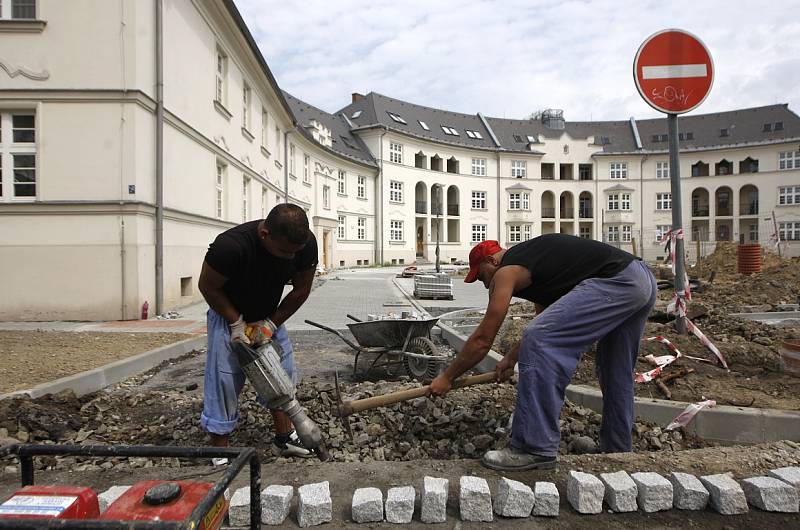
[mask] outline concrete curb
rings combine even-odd
[[[800,440],[800,412],[786,410],[750,408],[719,405],[712,408],[706,408],[699,412],[686,429],[689,433],[709,441],[725,444],[752,444],[785,440]],[[634,402],[636,416],[645,420],[666,426],[688,406],[687,402],[672,401],[637,397]],[[602,395],[599,389],[584,385],[567,385],[566,396],[575,403],[602,414]],[[454,328],[440,323],[444,336],[454,348],[460,348],[466,340],[466,336]],[[491,370],[497,361],[488,361],[488,355],[479,366],[486,371]],[[446,320],[448,314],[444,314],[439,317]],[[493,352],[497,356],[497,360],[503,357]]]
[[[53,394],[68,389],[74,391],[77,396],[85,395],[122,381],[135,374],[149,370],[164,361],[178,357],[207,345],[207,335],[201,335],[120,360],[95,369],[82,372],[35,386],[33,388],[0,395],[0,400],[26,395],[32,398],[37,398],[47,394]]]

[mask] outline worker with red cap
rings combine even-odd
[[[432,382],[430,393],[443,396],[450,390],[455,379],[478,364],[487,354],[505,318],[512,296],[535,302],[537,316],[526,328],[519,343],[509,351],[496,367],[499,380],[507,377],[513,367],[519,362],[518,394],[513,419],[511,442],[506,449],[488,451],[482,458],[483,466],[502,471],[554,468],[560,440],[559,417],[565,397],[565,390],[583,353],[597,342],[596,367],[603,397],[603,418],[598,449],[603,452],[628,452],[632,447],[634,367],[647,318],[655,302],[657,290],[654,276],[639,258],[605,243],[564,234],[546,234],[503,250],[497,241],[485,240],[474,247],[469,256],[470,270],[464,282],[480,280],[489,291],[489,301],[485,316],[450,366]]]

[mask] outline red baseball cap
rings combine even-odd
[[[496,240],[486,240],[474,246],[469,255],[469,260],[470,270],[464,280],[465,283],[471,283],[476,282],[480,264],[487,258],[503,250],[502,248]]]

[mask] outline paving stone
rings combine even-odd
[[[407,523],[411,522],[414,513],[415,497],[415,489],[411,486],[397,487],[388,489],[385,507],[386,517],[386,521],[392,523]]]
[[[637,485],[626,471],[619,471],[612,473],[604,473],[600,474],[600,479],[603,483],[605,487],[604,500],[613,512],[632,512],[637,510]]]
[[[597,514],[602,512],[602,507],[605,487],[601,481],[593,475],[587,473],[571,470],[568,476],[568,500],[574,509],[580,513],[589,514]]]
[[[773,477],[762,477],[764,476],[745,479],[741,481],[741,485],[746,497],[748,503],[762,510],[776,512],[795,513],[799,512],[798,497],[797,490],[791,485],[783,481]]]
[[[488,484],[484,478],[472,476],[462,476],[460,479],[460,492],[459,499],[461,518],[464,521],[474,521],[489,522],[493,521],[491,493]]]
[[[249,526],[250,522],[250,486],[236,489],[230,500],[228,513],[229,517],[230,526]]]
[[[738,483],[729,474],[718,474],[716,475],[701,476],[700,480],[709,492],[710,496],[710,504],[715,511],[725,515],[733,515],[747,513],[748,509],[746,498],[742,489]]]
[[[533,515],[538,516],[557,517],[559,513],[560,496],[557,488],[553,482],[535,482],[534,491],[535,500],[533,510]]]
[[[262,524],[275,525],[279,525],[283,524],[289,513],[294,490],[293,486],[279,485],[271,485],[261,491],[260,498],[262,512],[261,519]]]
[[[523,483],[502,477],[498,484],[498,491],[497,496],[494,502],[494,511],[499,515],[506,517],[529,517],[533,508],[535,499],[534,494],[530,487]]]
[[[790,484],[800,491],[800,467],[785,467],[769,471],[767,475],[781,480]]]
[[[356,489],[352,497],[351,510],[351,516],[353,521],[357,523],[374,522],[380,522],[384,520],[383,501],[383,495],[380,489],[371,487]]]
[[[677,509],[686,510],[704,510],[708,502],[709,497],[709,493],[700,480],[695,476],[691,474],[679,472],[672,472],[669,479],[673,486],[673,507]]]
[[[101,513],[105,512],[109,505],[115,501],[132,486],[113,486],[98,495],[98,500],[100,512]]]
[[[637,499],[639,507],[643,512],[650,513],[671,509],[673,505],[673,487],[671,482],[659,474],[652,472],[642,472],[632,474],[631,477],[635,483],[637,488]]]
[[[330,493],[329,482],[325,481],[323,482],[304,485],[298,488],[299,501],[298,506],[298,522],[301,527],[315,526],[332,520],[332,505]]]
[[[438,523],[446,521],[446,508],[449,483],[448,479],[425,476],[423,480],[423,488],[421,498],[421,514],[420,518],[423,523]]]

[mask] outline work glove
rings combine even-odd
[[[232,343],[241,342],[248,345],[252,343],[246,334],[246,325],[241,314],[238,319],[233,323],[229,324],[230,328],[230,339]]]
[[[246,327],[246,335],[254,346],[259,346],[267,342],[270,342],[277,330],[277,326],[269,318],[252,323],[248,323]]]

